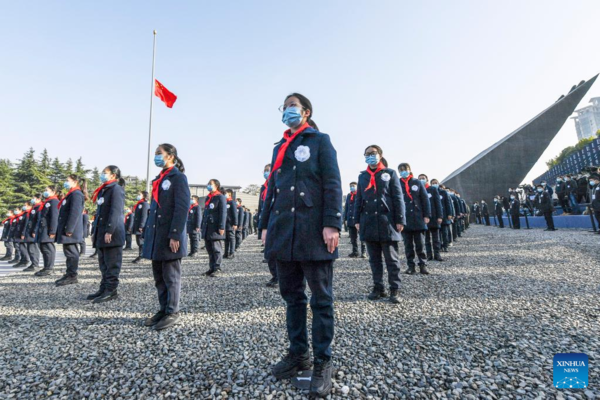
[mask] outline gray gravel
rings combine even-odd
[[[549,398],[584,399],[600,396],[597,362],[600,348],[598,291],[600,280],[599,236],[582,231],[516,231],[474,226],[445,256],[447,262],[430,264],[432,276],[403,276],[402,304],[395,306],[385,301],[370,302],[366,299],[371,283],[367,260],[339,259],[335,269],[336,321],[334,360],[337,369],[332,398]],[[36,278],[24,273],[0,279],[0,398],[32,398],[304,398],[288,381],[274,382],[269,368],[287,348],[283,303],[277,291],[263,286],[269,277],[256,236],[249,237],[234,260],[224,260],[224,274],[218,278],[200,277],[207,268],[207,256],[184,261],[181,325],[159,333],[140,326],[144,318],[158,310],[149,262],[141,265],[124,264],[119,300],[96,306],[83,301],[86,295],[95,291],[100,275],[94,262],[86,259],[80,272],[80,284],[56,289],[52,282],[59,277]],[[552,356],[559,352],[585,352],[590,358],[590,390],[558,391],[552,387]],[[350,251],[346,233],[340,251],[345,257]],[[134,252],[125,252],[126,262],[134,259]]]

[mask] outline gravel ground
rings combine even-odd
[[[336,369],[333,398],[565,398],[585,399],[600,396],[598,388],[599,370],[595,365],[600,355],[598,290],[600,281],[599,237],[583,231],[515,231],[475,225],[445,256],[446,262],[430,264],[431,276],[403,276],[401,305],[366,300],[371,282],[367,260],[342,258],[336,263],[335,278],[336,312],[336,336],[333,350]],[[207,256],[184,260],[181,325],[159,333],[140,326],[144,318],[157,311],[157,301],[149,263],[133,265],[134,252],[126,252],[119,300],[95,306],[83,300],[86,295],[95,291],[100,274],[93,260],[85,260],[80,271],[80,284],[57,288],[51,283],[59,276],[38,278],[22,273],[0,279],[0,399],[13,398],[300,398],[304,396],[287,381],[274,382],[269,369],[287,348],[283,303],[277,290],[264,287],[269,277],[256,236],[250,236],[233,260],[225,260],[223,275],[218,278],[200,277],[207,268]],[[590,358],[590,390],[558,391],[552,387],[552,357],[559,352],[585,352]],[[351,251],[345,233],[340,253],[345,256]]]

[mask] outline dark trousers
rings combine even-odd
[[[452,239],[453,241],[457,240],[458,236],[458,220],[455,218],[452,222]]]
[[[388,282],[391,289],[399,289],[401,280],[400,275],[399,247],[398,242],[391,241],[389,242],[375,242],[367,241],[366,245],[369,256],[369,263],[371,268],[374,285],[376,287],[382,289],[384,288],[383,276],[383,262],[384,258],[388,274]]]
[[[500,213],[501,214],[496,214],[498,222],[498,224],[500,228],[504,228],[504,223],[502,214]]]
[[[559,196],[558,201],[563,211],[563,213],[569,213],[571,212],[571,208],[569,206],[568,196],[566,195],[562,195],[564,196]]]
[[[359,254],[358,250],[358,230],[354,227],[349,225],[348,229],[351,241],[352,247],[352,253],[355,254]],[[365,254],[366,250],[366,248],[365,243],[361,241],[361,252],[360,254]]]
[[[513,229],[520,229],[520,219],[519,215],[511,215],[512,225]]]
[[[4,255],[8,258],[13,256],[14,248],[13,243],[7,240],[4,243],[6,250],[6,254]]]
[[[302,354],[308,351],[307,310],[307,296],[305,292],[307,282],[311,292],[310,306],[312,311],[312,345],[315,358],[324,359],[331,359],[331,344],[334,334],[333,277],[333,260],[321,261],[291,262],[277,260],[277,271],[279,278],[280,293],[286,304],[286,320],[288,336],[290,343],[289,352],[295,354]]]
[[[424,243],[423,236],[424,236],[422,231],[409,231],[403,230],[402,234],[404,242],[405,252],[408,267],[415,267],[415,256],[418,257],[418,265],[422,266],[426,265],[426,256],[424,250]]]
[[[243,240],[243,234],[242,230],[237,230],[235,236],[236,236],[236,240],[235,249],[236,250],[239,248]]]
[[[433,257],[439,257],[441,248],[440,233],[440,229],[431,228],[425,232],[425,243],[426,251],[428,258]]]
[[[119,277],[121,270],[123,254],[123,248],[119,246],[115,247],[98,248],[98,261],[102,277],[100,285],[100,289],[111,292],[117,289],[119,282]]]
[[[544,217],[546,221],[547,227],[547,228],[552,230],[555,229],[554,224],[553,218],[552,211],[547,211],[549,212],[544,212]]]
[[[27,247],[27,243],[21,242],[19,244],[19,248],[21,256],[21,260],[28,263],[31,261],[30,258],[30,256]]]
[[[141,258],[143,247],[144,239],[142,234],[138,235],[136,235],[136,243],[138,247],[138,253]]]
[[[599,211],[595,211],[594,214],[598,225],[599,231],[600,229],[600,209]]]
[[[55,243],[40,243],[40,249],[42,254],[44,266],[44,269],[48,270],[52,270],[54,267],[56,252]]]
[[[477,214],[476,217],[476,222],[477,224],[481,224],[483,223],[482,220],[482,216],[479,214]]]
[[[484,215],[485,223],[486,226],[490,226],[491,225],[490,222],[490,218],[489,214],[485,214],[487,215]]]
[[[205,239],[205,245],[207,252],[209,256],[209,265],[211,271],[220,270],[222,261],[223,253],[223,240],[209,240]]]
[[[179,310],[179,303],[181,287],[181,259],[175,259],[177,260],[160,261],[152,260],[152,267],[155,284],[157,290],[160,307],[160,311],[169,314],[177,313]]]
[[[269,273],[270,272],[271,274],[273,279],[277,280],[278,279],[277,268],[277,262],[275,258],[272,258],[268,260]]]
[[[79,256],[78,244],[63,244],[63,252],[66,258],[66,274],[70,276],[77,276],[78,272],[80,254]]]
[[[450,230],[450,225],[442,225],[441,230],[442,247],[446,249],[448,249],[447,248],[451,242],[451,238],[452,238]]]
[[[125,249],[132,249],[132,234],[128,233],[126,233],[125,240],[126,238]]]
[[[247,238],[248,234],[248,230],[247,228],[243,228],[242,233],[242,239],[245,240]]]
[[[14,259],[19,260],[20,260],[21,256],[21,253],[19,243],[15,242],[12,242],[14,247]]]
[[[80,244],[80,255],[85,255],[87,246],[86,243],[85,238]]]
[[[225,240],[225,256],[232,255],[235,253],[236,245],[236,235],[235,231],[231,230],[227,230],[229,231],[226,231]]]
[[[189,233],[188,234],[190,246],[190,254],[195,254],[198,252],[199,242],[199,236],[198,232],[193,231]]]
[[[37,267],[39,266],[40,253],[38,244],[36,243],[27,243],[27,252],[29,255],[30,260],[32,264],[32,266]]]

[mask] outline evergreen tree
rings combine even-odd
[[[100,175],[99,171],[97,167],[94,167],[91,173],[91,177],[90,177],[88,186],[95,189],[96,188],[101,185],[100,184]]]
[[[86,170],[82,161],[82,160],[81,156],[76,162],[75,170],[74,173],[80,177],[88,179],[87,178],[88,174],[90,171],[91,170]]]
[[[74,173],[73,170],[73,163],[71,158],[70,157],[64,165],[64,168],[63,168],[65,175],[69,175]]]
[[[55,158],[52,163],[50,170],[49,178],[52,183],[57,187],[57,189],[61,188],[63,183],[66,178],[66,175],[62,164],[58,158]]]
[[[39,169],[49,180],[50,178],[51,162],[52,162],[47,151],[47,149],[44,149],[41,155],[41,157],[39,163]]]
[[[9,160],[0,160],[0,219],[3,220],[5,215],[8,210],[13,208],[16,202],[14,198],[13,189],[13,185],[12,166]]]
[[[31,148],[30,148],[16,166],[14,173],[14,179],[15,193],[24,201],[31,198],[34,194],[42,192],[45,187],[51,182],[44,173],[40,171],[39,166],[35,158],[35,151]]]

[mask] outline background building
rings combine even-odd
[[[575,111],[578,115],[572,118],[575,122],[575,124],[577,133],[578,141],[584,139],[596,137],[596,133],[600,128],[600,97],[593,97],[589,102],[593,105],[590,105]]]

